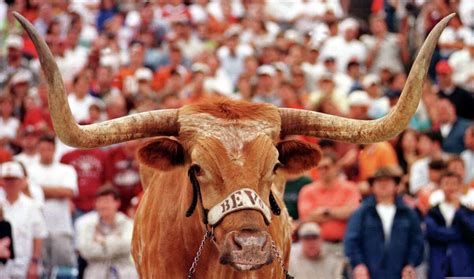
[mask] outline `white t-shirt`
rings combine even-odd
[[[29,155],[23,152],[14,156],[14,160],[22,163],[26,166],[24,167],[30,166],[28,165],[39,163],[39,154],[37,153],[33,155]]]
[[[91,105],[96,104],[100,106],[100,107],[104,107],[104,106],[101,100],[90,95],[86,95],[83,99],[79,99],[75,96],[76,95],[72,93],[68,95],[68,100],[71,110],[72,113],[76,122],[79,122],[84,121],[89,119],[89,109]]]
[[[50,165],[36,164],[31,166],[28,170],[31,181],[43,188],[48,186],[57,187],[63,187],[72,189],[75,195],[78,193],[77,182],[77,174],[74,167],[56,162]],[[49,233],[54,234],[73,234],[72,223],[72,219],[68,199],[64,198],[65,199],[46,199],[43,211]]]
[[[381,219],[382,223],[386,242],[390,239],[391,231],[395,214],[396,212],[396,208],[394,204],[377,204],[376,206],[376,210],[378,214]]]
[[[474,56],[472,56],[467,48],[456,51],[450,56],[448,61],[450,66],[453,68],[453,76],[452,76],[454,83],[470,91],[474,90],[474,81],[469,79],[474,73]],[[474,36],[474,33],[470,36]]]
[[[39,186],[35,184],[29,179],[28,180],[28,189],[31,195],[31,197],[26,197],[33,199],[41,209],[44,205],[44,200],[45,202],[43,190]],[[2,187],[0,185],[0,201],[5,199],[6,195]]]
[[[6,269],[7,273],[13,278],[26,278],[28,268],[33,252],[33,239],[44,239],[47,235],[47,231],[44,218],[39,207],[35,201],[24,195],[21,194],[15,203],[11,204],[5,199],[0,201],[2,205],[5,217],[12,227],[13,243],[15,255],[15,259],[7,262]]]
[[[328,57],[335,57],[337,66],[339,72],[346,73],[347,65],[350,61],[354,59],[361,62],[366,60],[366,52],[367,54],[366,46],[362,42],[357,40],[348,41],[347,42],[343,36],[335,36],[327,39],[322,46],[320,56],[320,60],[322,61]]]
[[[461,154],[461,158],[463,159],[465,166],[466,173],[465,176],[465,181],[464,181],[467,185],[470,181],[474,180],[474,150],[466,149]]]
[[[447,228],[448,226],[449,228],[452,224],[456,210],[456,207],[449,203],[443,202],[441,202],[439,206],[441,213],[443,216],[445,220]]]
[[[20,124],[19,120],[13,117],[11,117],[6,120],[0,117],[0,138],[4,138],[4,137],[12,139],[16,137],[17,131]]]

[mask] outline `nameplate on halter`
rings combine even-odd
[[[254,190],[248,188],[244,188],[236,191],[232,193],[226,198],[221,202],[211,208],[208,213],[208,221],[210,225],[215,225],[226,215],[233,212],[246,209],[253,209],[261,212],[266,220],[265,221],[270,224],[271,216],[271,212],[268,207]]]

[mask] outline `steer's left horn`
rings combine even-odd
[[[281,135],[303,135],[312,136],[356,143],[369,143],[387,140],[393,137],[405,129],[418,106],[422,91],[423,82],[425,78],[432,54],[436,46],[438,39],[446,25],[455,14],[452,14],[447,16],[435,26],[423,44],[414,62],[399,100],[394,108],[385,117],[375,120],[358,120],[335,116],[311,111],[283,108],[280,109],[281,123]]]
[[[49,109],[52,117],[53,125],[59,139],[68,145],[81,148],[91,148],[113,144],[130,140],[161,135],[177,135],[179,129],[177,121],[178,113],[177,109],[165,110],[160,110],[135,114],[111,120],[96,124],[86,125],[77,125],[72,115],[67,101],[66,94],[62,78],[57,65],[51,52],[47,45],[30,22],[18,13],[14,12],[14,15],[26,31],[32,40],[38,53],[42,68],[48,84],[48,95]]]

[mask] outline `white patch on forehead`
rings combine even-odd
[[[211,137],[219,140],[227,150],[232,161],[240,165],[243,165],[242,156],[242,151],[244,144],[249,142],[261,135],[266,135],[273,139],[280,133],[280,127],[274,123],[262,120],[240,119],[226,119],[218,118],[206,113],[198,113],[196,114],[180,116],[181,132],[186,132],[191,131],[197,133],[198,138],[202,138]]]

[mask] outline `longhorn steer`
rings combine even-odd
[[[141,278],[182,278],[186,276],[201,239],[207,228],[213,231],[213,241],[204,246],[201,260],[196,271],[196,278],[281,278],[285,276],[279,263],[273,263],[272,240],[287,266],[290,243],[290,223],[286,209],[279,214],[278,205],[282,207],[283,180],[281,175],[285,172],[300,172],[317,164],[320,154],[317,147],[297,141],[278,142],[282,136],[295,134],[320,137],[356,143],[367,143],[385,140],[394,136],[405,128],[419,103],[422,85],[432,53],[440,34],[453,14],[445,18],[435,27],[423,45],[414,63],[399,101],[393,110],[386,116],[378,120],[366,121],[343,118],[310,111],[278,108],[267,104],[255,104],[226,100],[212,100],[207,103],[186,106],[180,109],[151,111],[91,125],[81,126],[76,124],[71,114],[60,73],[52,55],[47,46],[28,21],[19,14],[15,14],[34,42],[49,86],[49,106],[57,135],[66,144],[82,148],[92,148],[145,137],[164,136],[147,142],[137,153],[143,167],[142,176],[145,193],[136,216],[133,243],[133,255]]]

